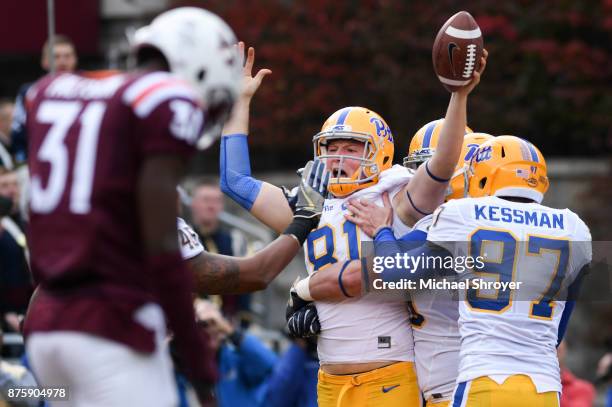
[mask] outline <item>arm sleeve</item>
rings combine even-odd
[[[251,176],[251,171],[247,138],[246,134],[236,134],[232,135],[223,136],[221,140],[220,161],[220,186],[222,191],[246,210],[250,210],[259,194],[262,185],[262,181],[256,179]]]
[[[296,344],[293,344],[280,359],[273,372],[268,382],[268,387],[266,392],[264,405],[271,407],[283,407],[296,405],[298,395],[300,394],[300,388],[305,385],[304,368],[307,358],[306,352]]]
[[[386,227],[379,230],[374,239],[375,243],[392,242],[400,241],[407,242],[425,242],[427,239],[427,233],[421,230],[413,230],[407,233],[398,239],[396,239],[391,228],[390,227]]]
[[[578,297],[582,281],[585,275],[588,274],[588,266],[586,266],[579,272],[578,276],[568,288],[567,298],[560,322],[559,321],[557,347],[559,346],[565,335],[569,322],[572,313],[574,309],[577,298]]]
[[[390,242],[394,242],[398,239],[396,239],[392,230],[391,227],[385,227],[381,229],[376,234],[376,235],[374,239],[375,243]]]
[[[573,254],[571,260],[571,269],[579,271],[573,276],[568,276],[573,279],[567,290],[567,297],[565,305],[558,328],[558,333],[557,348],[563,339],[567,330],[568,324],[581,288],[582,281],[589,271],[589,267],[593,257],[592,250],[592,244],[590,230],[582,220],[576,215],[568,210],[567,212],[576,219],[576,224],[574,233],[577,237],[571,244],[571,250]]]
[[[400,237],[399,241],[410,242],[425,242],[427,239],[427,233],[421,230],[411,230],[413,231],[407,233],[401,237]]]
[[[575,301],[567,301],[564,308],[559,325],[558,330],[558,337],[556,346],[558,347],[564,338],[567,328],[571,314],[575,306]]]
[[[239,363],[240,375],[244,382],[251,386],[256,386],[265,380],[272,370],[278,359],[277,355],[272,351],[262,344],[260,340],[253,335],[245,334],[237,350],[240,357],[240,365]]]

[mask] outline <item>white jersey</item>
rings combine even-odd
[[[440,290],[410,290],[411,298],[410,307],[415,347],[415,363],[419,387],[426,400],[432,399],[436,401],[450,400],[456,384],[459,362],[460,337],[458,325],[459,312],[458,304],[453,292]],[[414,225],[414,230],[420,230],[427,233],[432,223],[432,215],[423,218]]]
[[[378,296],[367,294],[359,298],[349,298],[339,302],[315,301],[321,325],[321,332],[318,339],[318,353],[321,364],[338,363],[361,363],[381,361],[414,361],[414,355],[412,331],[409,322],[409,314],[404,303],[397,301],[384,301]],[[412,175],[405,167],[397,166],[382,172],[379,181],[376,185],[360,190],[344,198],[326,200],[318,228],[311,232],[304,246],[306,267],[309,274],[316,272],[325,272],[325,268],[334,263],[360,258],[361,242],[372,240],[353,223],[345,219],[346,203],[353,198],[370,199],[382,207],[382,193],[389,192],[391,198],[408,182]],[[401,236],[411,230],[395,217],[393,227],[396,234]]]
[[[195,257],[201,253],[204,252],[204,248],[198,236],[192,228],[181,218],[177,217],[178,238],[181,254],[184,260],[188,260]]]
[[[566,290],[581,270],[592,258],[590,230],[579,217],[568,209],[555,209],[532,203],[517,203],[495,197],[455,199],[437,208],[427,239],[452,251],[454,256],[484,256],[484,272],[474,273],[483,281],[519,282],[524,285],[513,292],[479,287],[460,291],[459,322],[461,345],[458,383],[486,376],[501,384],[508,376],[522,374],[530,376],[538,392],[561,391],[561,387],[556,349],[559,322],[566,302],[558,299],[549,301],[557,292]],[[467,244],[452,244],[463,241]]]

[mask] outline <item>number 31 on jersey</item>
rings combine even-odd
[[[69,208],[72,213],[79,214],[85,214],[89,212],[91,205],[90,201],[93,181],[100,126],[106,110],[106,104],[100,100],[85,105],[79,101],[52,101],[44,101],[37,110],[36,119],[39,123],[51,125],[36,157],[37,161],[49,163],[49,171],[48,180],[45,185],[40,174],[33,174],[31,180],[31,209],[37,213],[50,213],[57,208],[66,190],[69,189]],[[75,125],[80,127],[77,133],[77,142],[73,167],[71,185],[67,185],[69,179],[70,165],[69,150],[65,141],[71,130]]]

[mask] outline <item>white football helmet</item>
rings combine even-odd
[[[159,15],[150,24],[135,31],[132,47],[137,57],[139,49],[154,47],[166,58],[171,72],[196,87],[202,96],[205,107],[205,130],[197,144],[200,149],[208,148],[220,135],[223,124],[229,118],[233,105],[239,94],[242,77],[242,57],[235,46],[237,40],[231,28],[218,16],[201,8],[191,7],[183,7],[170,10]]]

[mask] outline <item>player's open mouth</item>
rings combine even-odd
[[[344,170],[336,168],[331,170],[331,177],[334,178],[344,178],[348,177],[347,173]]]

